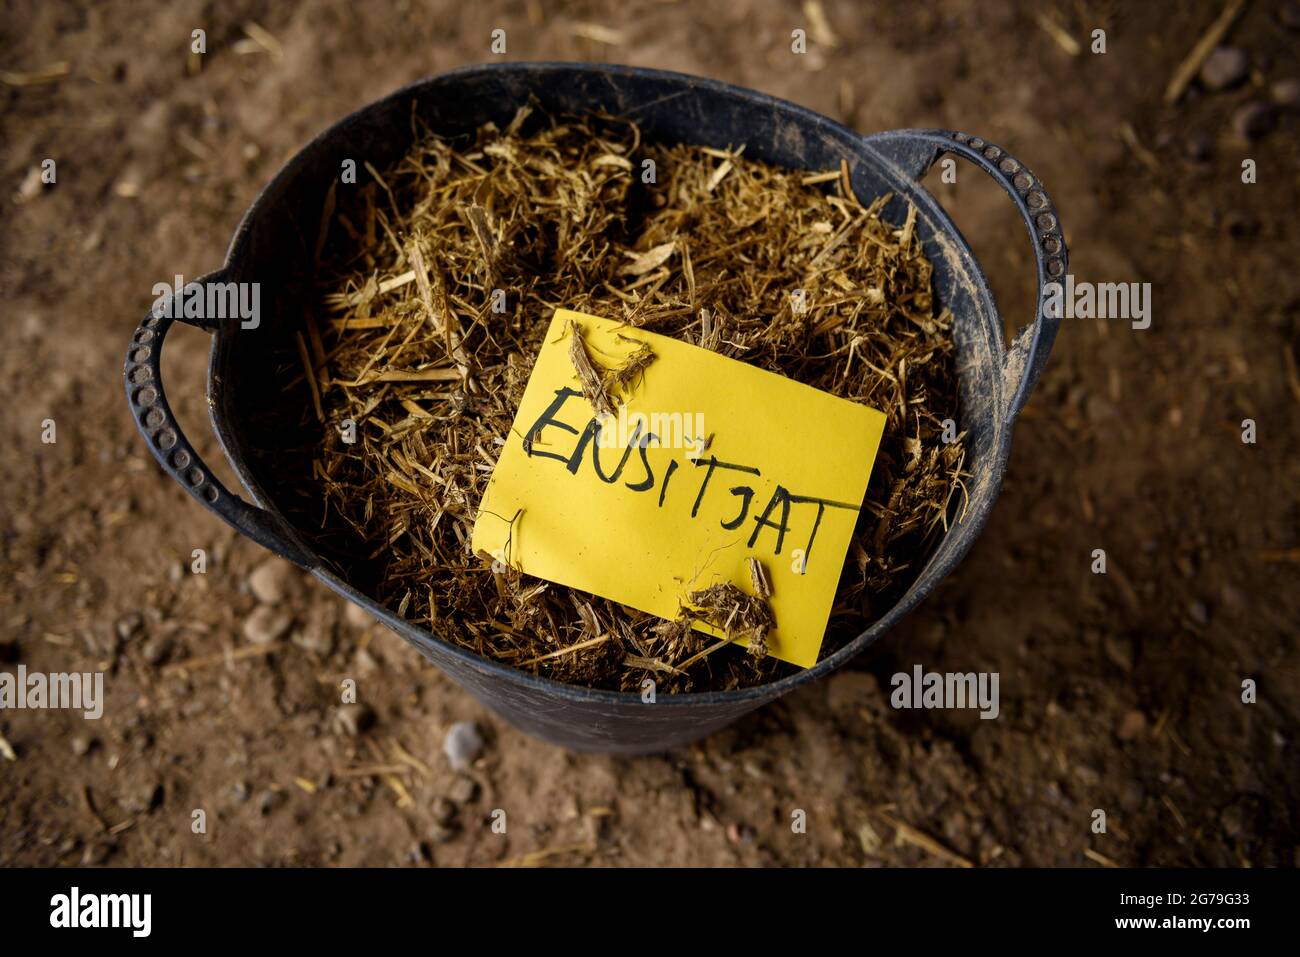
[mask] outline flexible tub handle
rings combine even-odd
[[[183,433],[167,401],[161,379],[161,357],[164,338],[176,320],[173,316],[181,311],[182,296],[173,294],[170,310],[159,310],[157,302],[131,336],[124,369],[125,390],[135,424],[159,465],[197,501],[235,529],[282,557],[310,570],[316,563],[308,549],[298,543],[283,521],[271,513],[247,502],[229,491],[204,463]],[[216,328],[211,321],[180,318],[184,321],[210,332]],[[196,281],[192,286],[224,282],[224,275],[217,273]]]
[[[941,130],[898,130],[866,137],[865,142],[884,159],[900,168],[907,175],[918,182],[941,155],[948,153],[963,157],[979,166],[1004,188],[1020,213],[1033,243],[1037,274],[1037,300],[1035,321],[1016,336],[1003,362],[1003,387],[1007,402],[1007,419],[1014,418],[1028,399],[1048,359],[1061,319],[1047,314],[1045,299],[1047,283],[1063,282],[1068,269],[1068,253],[1057,211],[1040,180],[1021,162],[996,145],[966,133]]]

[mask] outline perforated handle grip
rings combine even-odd
[[[1059,316],[1049,316],[1044,306],[1047,283],[1063,281],[1068,269],[1068,253],[1057,211],[1040,180],[1021,162],[996,145],[966,133],[940,130],[899,130],[866,137],[866,142],[872,149],[911,178],[919,181],[939,157],[946,153],[956,154],[978,165],[1005,189],[1020,213],[1032,240],[1037,271],[1038,295],[1034,322],[1017,335],[1004,359],[1003,382],[1009,417],[1015,416],[1027,401],[1048,359],[1060,322]]]
[[[161,378],[161,356],[164,339],[180,311],[181,297],[171,299],[171,310],[151,309],[132,335],[124,367],[125,390],[135,424],[159,465],[197,501],[235,529],[282,557],[310,570],[316,563],[307,549],[298,543],[282,521],[272,514],[245,501],[227,489],[205,464],[182,432],[165,396]],[[221,275],[216,274],[197,281],[197,285],[224,281]],[[190,324],[212,331],[210,323],[197,321]]]

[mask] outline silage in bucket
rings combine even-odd
[[[261,340],[227,327],[216,327],[209,390],[215,432],[254,502],[242,502],[214,480],[174,423],[158,378],[158,352],[171,320],[150,316],[138,328],[126,369],[127,391],[139,424],[159,462],[199,500],[246,534],[313,572],[325,584],[370,610],[483,701],[526,730],[567,746],[625,752],[659,750],[698,737],[840,665],[884,633],[959,561],[988,517],[1009,451],[1011,425],[1047,358],[1056,324],[1041,314],[1007,351],[989,290],[966,243],[917,179],[942,151],[959,154],[977,163],[1001,183],[1021,211],[1034,239],[1040,285],[1064,273],[1065,253],[1056,216],[1038,181],[1014,159],[976,138],[936,131],[905,131],[865,138],[791,104],[698,78],[635,69],[559,64],[511,64],[462,70],[409,87],[341,122],[300,152],[268,187],[241,224],[224,268],[208,281],[262,282],[264,314]],[[905,222],[909,203],[915,206],[914,232],[934,267],[932,286],[938,305],[953,314],[962,428],[966,435],[969,500],[964,520],[945,535],[908,591],[861,634],[814,667],[777,681],[734,691],[657,696],[652,706],[635,694],[581,688],[535,677],[444,642],[374,602],[324,564],[303,535],[284,519],[262,453],[277,440],[266,413],[277,397],[269,344],[302,330],[302,301],[309,295],[315,225],[342,158],[365,155],[376,169],[385,169],[405,153],[413,141],[412,114],[442,136],[469,135],[488,119],[503,127],[530,101],[552,114],[586,114],[594,109],[635,119],[649,142],[694,143],[720,150],[744,142],[747,156],[794,170],[834,170],[847,163],[853,193],[868,203],[878,195],[894,196],[884,214],[891,223]]]

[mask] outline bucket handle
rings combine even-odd
[[[228,490],[205,464],[184,435],[166,399],[161,379],[161,357],[164,338],[175,321],[173,314],[181,311],[182,295],[174,294],[169,307],[161,312],[157,301],[132,335],[124,366],[125,390],[135,424],[161,468],[202,505],[235,529],[280,556],[310,571],[317,563],[309,550],[297,542],[282,520],[268,511],[250,504]],[[217,272],[186,285],[185,289],[225,281],[224,273]],[[187,318],[182,315],[180,320],[209,332],[217,328],[213,320]]]
[[[1040,180],[1021,162],[996,145],[966,133],[941,130],[897,130],[866,137],[864,141],[887,161],[900,168],[906,176],[919,181],[942,154],[950,153],[963,157],[983,169],[1006,191],[1020,213],[1033,242],[1038,284],[1037,313],[1033,322],[1015,337],[1003,361],[1003,389],[1007,402],[1007,420],[1014,419],[1028,399],[1048,359],[1061,319],[1047,314],[1045,307],[1046,284],[1063,281],[1068,269],[1068,252],[1056,209]]]

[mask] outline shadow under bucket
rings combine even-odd
[[[212,474],[182,434],[166,400],[159,373],[163,339],[175,318],[150,312],[133,334],[124,369],[126,390],[134,420],[160,465],[196,499],[239,531],[302,568],[394,630],[482,702],[524,731],[565,747],[619,753],[658,752],[698,739],[806,683],[826,676],[873,643],[919,603],[964,556],[987,521],[1007,463],[1014,423],[1047,360],[1060,321],[1043,314],[1043,287],[1066,274],[1067,254],[1058,217],[1040,182],[1016,158],[975,136],[939,130],[901,130],[864,137],[816,113],[763,94],[706,79],[659,71],[591,64],[515,63],[461,69],[416,83],[341,120],[296,154],[257,198],[237,229],[223,268],[196,283],[259,283],[260,307],[256,328],[239,328],[240,320],[176,317],[213,333],[207,391],[212,424],[224,452],[252,501],[231,494]],[[947,532],[910,588],[894,606],[855,639],[811,668],[767,685],[732,691],[665,695],[648,705],[636,694],[587,689],[527,674],[442,641],[426,630],[404,621],[335,575],[276,507],[275,489],[257,467],[256,430],[250,427],[247,394],[268,394],[261,359],[271,336],[300,328],[305,275],[324,197],[348,158],[383,169],[412,146],[412,112],[444,137],[471,133],[488,120],[503,126],[530,100],[550,114],[604,112],[637,120],[647,141],[723,148],[745,144],[747,156],[781,167],[819,171],[848,164],[853,188],[864,204],[885,193],[894,193],[885,215],[900,222],[910,202],[918,208],[915,229],[933,266],[933,296],[952,313],[961,409],[971,480],[966,515]],[[1027,224],[1038,272],[1038,314],[1007,349],[989,287],[964,238],[919,180],[945,152],[979,165],[1003,187]]]

